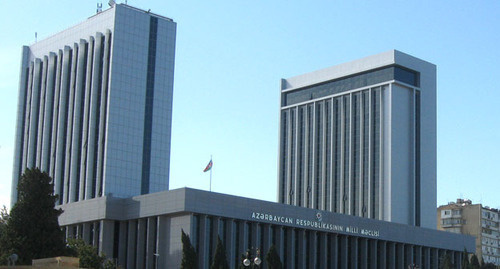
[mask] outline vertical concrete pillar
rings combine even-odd
[[[74,94],[73,117],[73,122],[71,144],[71,160],[69,168],[69,173],[71,185],[70,188],[70,192],[75,194],[70,197],[70,201],[77,201],[84,198],[84,182],[80,182],[79,173],[81,144],[82,130],[82,119],[83,101],[85,89],[86,59],[87,42],[80,38],[78,53],[78,63],[76,67],[76,72],[74,84]]]
[[[53,175],[50,170],[50,154],[52,145],[50,144],[52,135],[57,132],[51,132],[53,125],[54,98],[55,88],[56,69],[56,54],[52,52],[49,54],[47,75],[46,94],[46,100],[44,116],[43,127],[42,133],[43,133],[42,147],[41,168],[42,171],[46,171],[50,176],[54,176]]]
[[[103,33],[96,33],[94,51],[92,65],[93,63],[92,72],[92,78],[90,95],[88,127],[88,134],[86,146],[87,155],[87,163],[91,164],[95,163],[97,136],[98,118],[98,99],[101,89],[101,85],[99,84],[99,80],[101,73],[101,68],[102,60],[101,53],[103,49]],[[95,181],[96,175],[96,169],[94,165],[81,166],[86,169],[85,175],[86,187],[86,199],[90,199],[96,197],[96,185]]]
[[[137,220],[133,220],[129,221],[128,229],[127,256],[127,268],[135,268],[136,254],[136,246],[137,224]]]
[[[299,258],[297,268],[307,268],[306,265],[306,261],[305,257],[307,254],[306,252],[307,248],[306,244],[307,240],[306,239],[306,235],[305,230],[302,230],[302,229],[298,231],[298,246]]]
[[[56,204],[60,204],[62,202],[63,198],[61,191],[62,183],[63,182],[62,178],[57,176],[56,171],[56,166],[57,154],[58,150],[56,145],[58,145],[58,139],[60,119],[59,120],[60,110],[60,106],[61,82],[63,66],[63,51],[59,49],[56,60],[56,76],[54,94],[53,116],[52,121],[52,129],[50,145],[50,165],[49,174],[53,177],[54,187],[54,192],[59,195],[59,199],[56,202]]]
[[[225,231],[226,236],[225,239],[225,243],[224,241],[225,246],[228,264],[230,268],[235,268],[236,263],[234,258],[236,254],[235,251],[235,238],[234,231],[235,233],[234,224],[234,220],[232,219],[228,219],[226,220]]]
[[[26,126],[25,123],[27,101],[29,95],[27,94],[30,82],[28,78],[29,62],[29,52],[30,50],[28,46],[23,46],[22,51],[22,56],[20,72],[19,87],[18,97],[17,114],[16,129],[15,133],[16,139],[14,147],[15,147],[14,153],[15,152],[20,155],[14,158],[13,169],[13,175],[11,187],[11,193],[12,197],[11,202],[11,209],[17,201],[17,187],[20,175],[24,172],[24,154],[25,148],[22,147],[24,142],[21,138],[23,136],[23,132]]]
[[[320,268],[327,268],[328,252],[329,252],[328,247],[329,249],[328,240],[328,234],[326,233],[320,233],[320,238],[319,236],[320,244],[319,242],[320,249],[317,251],[320,251],[320,259],[319,264]]]
[[[422,247],[420,246],[414,246],[415,250],[415,252],[414,263],[420,267],[421,269],[422,267]]]
[[[252,224],[251,222],[250,228],[252,229],[251,234],[251,240],[250,245],[254,250],[259,247],[260,239],[258,231],[258,223],[254,222]]]
[[[338,264],[338,247],[339,249],[338,242],[338,235],[336,234],[329,234],[330,240],[329,252],[328,257],[330,265],[329,268],[337,268]]]
[[[316,268],[317,257],[316,252],[317,251],[316,246],[316,231],[307,231],[306,234],[308,243],[307,248],[307,254],[309,258],[309,263],[307,268]]]
[[[85,242],[85,243],[89,244],[93,243],[92,242],[93,237],[92,239],[90,236],[91,223],[83,223],[82,228],[83,229],[82,234],[82,238]]]
[[[170,238],[167,233],[170,229],[170,225],[169,218],[165,216],[159,216],[157,220],[158,221],[157,228],[158,229],[157,236],[157,252],[159,255],[158,260],[158,264],[157,268],[166,268],[167,263],[167,259],[169,252],[168,247],[170,244]]]
[[[405,264],[404,263],[405,252],[404,251],[404,244],[397,243],[396,246],[396,253],[397,261],[396,268],[404,268]]]
[[[157,235],[156,236],[157,231],[156,228],[157,226],[155,217],[151,217],[147,218],[147,224],[146,251],[145,255],[146,261],[146,268],[150,269],[154,268],[154,267],[156,260],[156,254],[158,255],[158,253],[156,253],[156,239]]]
[[[277,249],[279,253],[281,261],[284,261],[284,256],[285,256],[284,252],[285,252],[284,238],[284,234],[283,227],[281,226],[276,226],[277,232],[277,238],[276,243],[277,241]]]
[[[340,268],[343,269],[347,269],[348,267],[348,263],[351,261],[348,261],[348,252],[350,251],[349,248],[349,237],[345,235],[340,235],[340,249],[341,249],[340,253],[340,257],[339,257],[341,265]]]
[[[408,244],[404,246],[405,252],[405,257],[406,263],[404,265],[406,266],[414,264],[413,249],[413,245]]]
[[[424,265],[420,267],[425,268],[430,268],[431,265],[431,261],[430,257],[431,255],[430,248],[426,247],[424,247],[422,251],[423,257],[422,265]]]
[[[268,224],[264,224],[263,227],[262,231],[264,235],[263,236],[263,252],[261,252],[265,255],[268,251],[271,245],[272,245],[271,236],[272,238],[272,233],[271,226]]]
[[[351,260],[350,258],[351,267],[349,268],[354,269],[355,269],[359,268],[358,261],[358,237],[351,237],[350,240],[350,247],[349,252],[350,250],[350,254]]]
[[[208,221],[206,215],[200,215],[200,227],[201,227],[199,236],[198,259],[198,264],[199,268],[205,268],[208,260],[209,235],[210,231],[207,231],[207,225]]]
[[[104,44],[104,51],[102,77],[102,81],[100,95],[100,104],[99,121],[98,119],[99,125],[98,129],[99,133],[97,139],[97,157],[96,180],[96,197],[100,197],[105,193],[103,181],[103,172],[104,156],[105,140],[107,112],[108,111],[107,107],[108,87],[109,68],[110,62],[111,38],[111,31],[107,30],[105,35]]]
[[[47,77],[48,61],[48,57],[44,56],[41,68],[42,68],[41,83],[40,88],[40,101],[39,110],[38,125],[37,129],[38,131],[37,135],[36,150],[36,164],[35,166],[46,172],[46,170],[41,169],[42,149],[42,145],[43,137],[47,135],[43,133],[43,129],[45,117],[46,98],[47,88],[46,90]]]
[[[31,102],[32,98],[33,82],[34,62],[30,61],[29,65],[28,74],[28,78],[27,85],[25,102],[24,107],[25,107],[23,128],[22,158],[20,170],[20,174],[24,173],[24,172],[28,165],[28,148],[29,142],[30,120]],[[14,189],[14,190],[17,195],[17,189]],[[29,47],[28,50],[29,52]]]
[[[295,235],[293,229],[287,229],[285,230],[288,241],[286,246],[287,258],[287,262],[288,268],[293,269],[295,268]]]
[[[368,241],[369,255],[368,253],[369,257],[368,258],[370,262],[369,267],[371,269],[376,269],[379,261],[378,260],[378,245],[377,240],[370,240]],[[381,252],[380,252],[381,254],[383,253]]]
[[[379,268],[388,268],[387,258],[387,242],[385,241],[380,241],[377,243],[376,241],[377,247],[379,250],[380,255],[377,255],[378,259]]]
[[[395,269],[396,267],[396,244],[392,242],[387,242],[387,248],[388,256],[387,254],[388,260],[386,261],[387,265],[387,268],[390,269]]]
[[[70,172],[71,168],[72,148],[72,139],[74,124],[75,95],[75,87],[77,70],[78,58],[78,53],[80,50],[78,43],[74,43],[73,48],[71,68],[69,92],[68,107],[67,130],[66,129],[65,147],[66,147],[64,152],[65,156],[64,176],[65,180],[65,189],[68,193],[67,197],[66,202],[71,202],[75,201],[75,197],[77,193],[75,186],[75,182],[71,176]]]
[[[438,268],[439,254],[439,253],[438,249],[434,248],[431,248],[431,253],[432,257],[431,262],[431,268]]]
[[[360,238],[359,241],[360,255],[361,253],[359,268],[362,269],[368,269],[368,240],[365,238]]]
[[[30,113],[28,118],[29,120],[29,132],[27,154],[27,168],[34,168],[36,164],[37,139],[38,131],[38,123],[40,104],[42,66],[42,61],[38,58],[34,60],[33,78],[34,76],[33,82],[31,100]]]
[[[75,238],[74,227],[70,225],[69,225],[67,226],[66,227],[66,239],[73,238]]]
[[[145,266],[145,246],[146,242],[147,224],[147,219],[138,219],[137,234],[137,251],[136,249],[137,255],[136,264],[135,268],[144,268]]]
[[[110,220],[101,220],[100,222],[99,239],[98,243],[100,252],[105,254],[108,258],[113,256],[114,238],[114,221]]]
[[[127,236],[128,232],[127,227],[127,222],[125,221],[121,221],[120,224],[119,228],[119,232],[118,257],[118,263],[121,267],[126,265],[127,247]]]

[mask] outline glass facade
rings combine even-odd
[[[383,220],[381,205],[383,190],[381,182],[384,162],[382,156],[384,136],[383,129],[385,124],[390,124],[389,119],[383,117],[383,107],[389,104],[382,96],[390,94],[392,81],[379,86],[359,88],[353,91],[339,93],[326,97],[313,99],[282,108],[280,144],[280,185],[286,188],[286,198],[284,190],[280,190],[280,202],[305,207]],[[420,89],[410,89],[415,108],[410,116],[415,125],[411,128],[414,132],[415,158],[415,225],[419,225],[420,183],[420,153],[418,149],[420,145]],[[404,79],[405,83],[418,84],[418,74],[398,67],[389,67],[367,74],[366,76],[391,73],[390,77]],[[305,91],[310,95],[312,89],[327,89],[313,86],[300,89],[295,92]],[[414,74],[414,80],[410,80],[410,74]],[[351,83],[356,84],[354,80],[350,79]],[[356,76],[359,80],[363,77]]]
[[[399,66],[389,66],[383,68],[362,73],[314,85],[283,93],[282,96],[282,107],[296,104],[344,92],[351,90],[385,82],[387,81],[396,80],[412,86],[419,87],[419,73],[415,71]]]
[[[37,167],[46,172],[54,179],[54,191],[59,197],[58,204],[64,204],[112,194],[116,197],[125,197],[166,190],[168,186],[173,79],[176,25],[171,19],[119,4],[89,18],[85,21],[23,49],[15,148],[11,202],[15,203],[17,199],[17,183],[22,172],[27,168]]]

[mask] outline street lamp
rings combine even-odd
[[[252,265],[253,264],[259,267],[262,262],[261,258],[260,257],[260,251],[257,247],[256,252],[256,253],[254,257],[251,255],[250,250],[247,250],[245,258],[243,261],[243,265],[246,267],[248,267]]]

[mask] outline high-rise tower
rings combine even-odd
[[[100,12],[81,23],[29,46],[23,47],[20,77],[12,190],[12,205],[17,201],[17,183],[25,168],[37,167],[53,176],[55,187],[55,193],[59,195],[59,204],[63,204],[108,195],[127,197],[168,189],[171,123],[176,24],[171,19],[119,3],[106,11]]]
[[[436,205],[436,66],[398,51],[384,53],[295,77],[281,80],[280,146],[279,159],[278,202],[358,216],[426,227],[435,229],[436,223],[434,216]]]

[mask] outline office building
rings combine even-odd
[[[451,202],[446,205],[439,206],[437,210],[437,217],[438,221],[437,228],[444,231],[474,236],[476,239],[476,255],[486,263],[492,263],[496,265],[500,265],[500,232],[499,227],[500,223],[499,216],[499,210],[478,204],[472,204],[472,201],[467,199],[457,199],[457,202]]]
[[[327,112],[335,105],[341,120],[336,122],[342,126],[348,122],[344,117],[352,112],[353,121],[365,122],[370,116],[369,128],[357,130],[354,123],[340,130],[340,149],[356,152],[372,144],[366,151],[371,154],[351,154],[353,159],[368,158],[368,168],[360,171],[372,178],[366,171],[380,171],[377,184],[380,209],[362,215],[364,202],[344,203],[339,213],[331,212],[332,206],[316,194],[328,191],[317,184],[300,186],[317,188],[297,206],[190,189],[168,190],[168,179],[173,78],[176,24],[170,19],[125,5],[120,4],[95,15],[81,23],[23,49],[12,195],[15,203],[18,177],[26,167],[40,167],[54,178],[56,194],[61,195],[57,207],[63,209],[59,222],[67,237],[78,237],[93,245],[124,268],[179,268],[182,256],[181,229],[189,234],[196,249],[200,268],[208,268],[213,258],[218,236],[224,242],[230,268],[241,266],[241,255],[248,250],[253,254],[259,249],[263,259],[262,268],[268,268],[264,257],[271,245],[275,245],[285,268],[403,268],[413,264],[426,268],[436,268],[444,254],[449,254],[455,265],[460,264],[463,249],[475,251],[472,237],[415,226],[416,205],[426,205],[416,194],[417,184],[429,183],[434,192],[425,192],[430,202],[435,201],[435,179],[427,180],[429,171],[419,170],[408,163],[413,160],[420,160],[418,149],[433,151],[434,133],[422,147],[410,147],[427,136],[424,132],[436,130],[428,124],[435,119],[435,106],[419,114],[419,100],[428,104],[436,95],[419,93],[425,89],[435,89],[434,66],[399,52],[392,51],[346,65],[327,80],[338,77],[345,85],[347,77],[370,82],[350,89],[349,95],[338,99],[328,94],[323,97],[331,99],[300,107],[300,102],[288,95],[285,107],[296,105],[299,110],[298,118],[311,115],[310,125],[332,118]],[[322,161],[332,157],[321,146],[332,142],[312,128],[308,148],[321,151]],[[321,164],[321,168],[307,168],[312,175],[319,175],[316,171],[329,171],[323,162],[309,158],[311,165]],[[359,144],[347,142],[347,129],[363,139]],[[398,187],[408,192],[405,200],[389,190]],[[421,156],[427,156],[430,168],[435,167],[435,157],[427,152]],[[402,167],[393,167],[397,162],[385,162],[386,155],[400,160]],[[353,185],[345,195],[361,198]],[[339,159],[345,169],[356,170],[345,159]],[[335,122],[329,119],[326,127],[321,127],[323,134]],[[288,79],[286,84],[298,85],[299,79]],[[375,118],[368,109],[380,113],[380,120]],[[284,111],[285,121],[295,113]],[[417,114],[431,119],[418,121]],[[408,147],[406,151],[391,149],[404,146]],[[406,138],[397,131],[413,134]],[[423,226],[431,221],[421,217]],[[282,156],[298,156],[291,151]],[[346,182],[357,184],[353,176]],[[405,160],[399,154],[411,153]],[[399,202],[394,207],[384,206]]]
[[[171,123],[176,24],[171,19],[125,5],[120,4],[98,13],[83,22],[29,46],[24,46],[22,51],[12,189],[12,205],[17,201],[17,183],[25,168],[39,167],[54,179],[55,192],[59,197],[58,205],[109,195],[117,197],[129,197],[168,189]]]
[[[60,223],[64,228],[68,237],[79,237],[99,246],[100,250],[116,260],[125,268],[180,268],[182,253],[181,230],[189,234],[192,243],[196,250],[199,268],[209,268],[215,253],[217,237],[225,244],[227,260],[230,268],[238,268],[242,261],[241,257],[248,249],[253,256],[258,248],[261,252],[262,268],[268,268],[264,257],[271,245],[275,245],[285,269],[303,268],[389,268],[406,269],[410,265],[417,265],[421,268],[438,268],[444,254],[449,254],[454,265],[460,265],[464,248],[474,252],[474,239],[468,236],[401,224],[258,200],[186,188],[172,190],[127,198],[103,197],[60,206],[64,211],[60,218]]]
[[[278,201],[282,203],[357,216],[435,229],[436,223],[433,215],[436,205],[436,66],[398,51],[394,50],[299,76],[281,80],[281,90]]]

